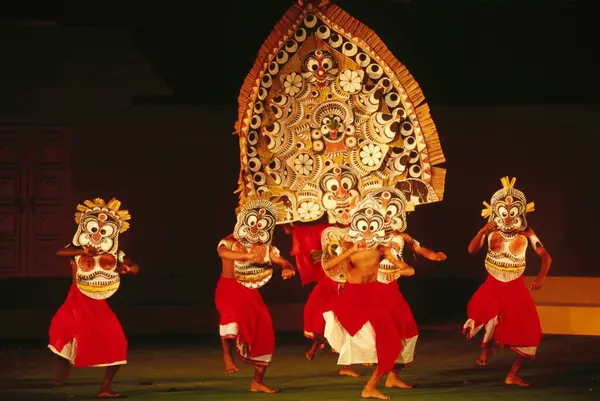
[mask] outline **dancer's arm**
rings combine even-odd
[[[414,252],[420,255],[429,260],[434,261],[442,261],[447,259],[446,253],[440,252],[436,252],[425,247],[421,245],[421,244],[406,233],[402,232],[400,235],[404,240],[407,246]]]
[[[120,249],[118,252],[119,257],[118,258],[118,266],[116,270],[119,274],[125,275],[130,274],[137,274],[139,271],[139,267],[132,259],[125,257],[125,253]]]
[[[329,259],[324,263],[322,265],[324,270],[328,270],[338,265],[343,262],[355,253],[365,248],[366,244],[361,241],[356,243],[355,243],[348,249],[341,254],[333,257]]]
[[[488,223],[481,229],[480,229],[476,235],[471,241],[468,247],[468,251],[470,254],[474,254],[480,250],[483,246],[486,236],[493,231],[497,229],[497,224],[493,221]]]
[[[412,276],[416,274],[414,268],[407,264],[403,261],[396,258],[392,255],[390,247],[382,247],[383,254],[387,260],[388,260],[396,267],[398,272],[403,276]]]
[[[296,272],[292,264],[287,260],[281,256],[279,251],[276,247],[272,246],[269,254],[271,261],[275,264],[280,266],[282,270],[282,276],[284,280],[291,278],[295,276]]]
[[[530,227],[524,234],[530,241],[535,252],[539,256],[541,260],[541,268],[537,278],[533,282],[530,288],[533,290],[539,290],[543,285],[545,279],[552,263],[552,259],[550,255],[539,239]]]
[[[253,252],[249,252],[235,251],[233,250],[235,242],[230,240],[226,238],[219,243],[218,248],[218,253],[221,259],[232,261],[249,261],[258,259],[258,255]]]
[[[96,255],[97,251],[93,248],[71,247],[71,245],[68,245],[68,246],[64,248],[57,251],[57,256],[64,256],[71,257],[81,255]]]

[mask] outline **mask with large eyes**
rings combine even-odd
[[[274,228],[276,223],[277,215],[277,211],[274,204],[265,200],[261,200],[242,208],[237,217],[237,222],[233,232],[236,239],[243,243],[252,245],[257,244],[270,244],[272,240]]]
[[[380,204],[384,212],[384,223],[386,231],[404,231],[406,228],[406,200],[403,194],[398,190],[391,188],[385,188],[369,193],[374,198],[376,202]]]
[[[331,114],[327,116],[322,119],[321,124],[321,128],[320,130],[323,138],[329,142],[341,142],[344,138],[345,126],[341,116]]]
[[[352,211],[351,220],[348,236],[355,242],[364,241],[368,247],[373,247],[379,244],[390,242],[388,237],[387,239],[384,224],[384,215],[381,206],[371,197],[367,197]]]
[[[320,50],[316,50],[307,54],[302,64],[303,77],[309,82],[316,85],[320,89],[327,87],[329,83],[334,81],[338,72],[337,64],[332,54],[327,51]]]
[[[501,231],[508,232],[517,230],[520,231],[526,229],[526,224],[524,216],[525,206],[523,202],[510,195],[509,195],[493,203],[492,208],[493,208],[492,219]]]
[[[108,213],[102,212],[92,213],[87,214],[82,217],[76,233],[73,239],[73,244],[77,246],[81,246],[85,248],[90,247],[94,248],[101,252],[108,253],[115,253],[118,248],[118,243],[119,225]]]
[[[346,167],[340,166],[334,166],[325,171],[320,180],[320,187],[323,192],[322,203],[324,208],[328,213],[330,223],[338,222],[342,224],[348,224],[350,221],[350,209],[355,206],[359,196],[358,187],[358,177],[353,171]]]

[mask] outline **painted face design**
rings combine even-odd
[[[338,70],[337,64],[333,56],[328,51],[320,50],[316,50],[307,54],[303,62],[302,69],[302,76],[310,83],[316,85],[319,89],[323,89],[328,86],[331,82],[335,81]]]
[[[399,191],[392,188],[384,188],[370,193],[370,194],[378,204],[382,207],[384,214],[384,227],[386,231],[404,231],[406,228],[406,200],[403,194]]]
[[[117,256],[111,253],[104,253],[96,256],[84,255],[75,257],[75,263],[77,264],[76,283],[80,291],[85,295],[93,299],[106,299],[113,295],[118,289],[120,285],[120,275],[115,270],[117,266]]]
[[[274,228],[276,223],[277,215],[277,210],[275,205],[269,201],[260,199],[260,200],[251,201],[243,207],[237,217],[237,222],[234,231],[235,238],[245,245],[266,244],[270,244],[272,240]]]
[[[102,211],[94,211],[84,214],[81,218],[78,229],[73,239],[73,244],[77,246],[81,246],[85,248],[89,247],[94,248],[100,252],[111,253],[116,253],[118,246],[118,237],[120,225],[109,212]]]
[[[346,225],[350,223],[350,209],[354,207],[357,203],[359,198],[358,183],[358,177],[352,170],[344,166],[333,166],[324,172],[320,181],[320,187],[324,194],[322,198],[322,203],[328,214],[330,223],[338,223]]]
[[[362,200],[353,211],[348,235],[353,242],[364,241],[369,249],[380,244],[389,242],[389,238],[386,235],[384,224],[385,219],[384,212],[380,205],[370,196]]]
[[[525,215],[525,202],[512,195],[506,195],[495,201],[492,201],[492,219],[497,225],[500,230],[504,232],[517,231],[524,230],[526,226]]]

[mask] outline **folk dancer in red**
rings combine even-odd
[[[272,263],[282,266],[282,277],[287,280],[295,275],[295,270],[289,262],[280,256],[279,250],[271,244],[278,213],[277,206],[264,198],[250,198],[242,205],[237,217],[237,222],[233,234],[220,241],[217,249],[222,262],[222,271],[215,293],[215,303],[220,316],[220,333],[226,374],[231,374],[239,370],[234,361],[231,349],[233,344],[236,348],[241,361],[255,365],[255,374],[249,390],[255,392],[276,393],[277,389],[267,386],[263,381],[266,369],[270,365],[275,345],[274,331],[271,317],[258,289],[269,281],[273,274]]]
[[[505,177],[501,180],[503,187],[492,196],[490,204],[484,203],[486,207],[482,212],[482,217],[488,217],[488,222],[471,241],[468,248],[469,253],[474,254],[482,248],[486,239],[488,247],[485,264],[489,276],[474,294],[467,306],[468,319],[464,326],[464,332],[469,340],[483,328],[485,332],[482,343],[482,351],[477,363],[482,366],[486,366],[493,341],[502,347],[507,347],[519,354],[505,380],[506,384],[525,386],[530,385],[517,375],[524,359],[533,358],[541,341],[542,332],[538,314],[535,305],[522,276],[525,269],[526,252],[529,240],[534,251],[541,259],[541,271],[531,286],[530,290],[539,290],[543,284],[551,264],[551,257],[526,220],[526,213],[534,210],[534,202],[527,203],[525,196],[522,192],[514,188],[515,180]]]
[[[57,252],[59,256],[74,257],[71,261],[72,273],[72,284],[66,300],[53,317],[49,331],[49,348],[60,357],[60,369],[54,385],[62,385],[69,376],[71,366],[80,367],[106,367],[104,378],[97,396],[101,398],[113,398],[121,395],[111,390],[111,383],[120,366],[127,362],[127,340],[118,319],[105,300],[113,295],[120,287],[120,274],[137,274],[139,267],[125,256],[124,252],[118,247],[118,235],[128,229],[130,216],[127,210],[120,210],[120,201],[113,199],[107,203],[98,197],[92,201],[88,200],[82,205],[78,205],[75,217],[78,227],[71,245]]]
[[[397,363],[402,365],[413,360],[414,347],[410,346],[419,334],[410,310],[399,292],[392,287],[377,280],[381,259],[386,258],[395,265],[397,270],[394,274],[410,276],[414,275],[414,269],[392,255],[389,245],[389,238],[385,238],[384,213],[381,207],[371,196],[366,196],[353,211],[350,227],[345,230],[335,226],[324,231],[322,240],[330,243],[324,253],[323,267],[329,275],[343,276],[346,282],[339,296],[334,299],[330,310],[324,314],[326,322],[325,337],[333,348],[339,352],[338,365],[363,364],[378,364],[362,392],[362,398],[390,399],[376,388],[384,373],[389,373],[385,383],[386,387],[406,387],[405,383],[398,378],[398,368]]]

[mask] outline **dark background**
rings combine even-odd
[[[138,277],[125,279],[121,290],[109,301],[117,307],[189,305],[211,309],[214,286],[221,270],[215,245],[234,226],[239,152],[237,138],[231,135],[237,114],[237,93],[264,39],[293,1],[275,1],[161,2],[22,2],[0,7],[3,57],[0,75],[0,118],[5,121],[18,120],[69,125],[73,131],[73,205],[90,197],[118,197],[132,213],[132,228],[122,236],[122,245],[143,269]],[[417,269],[417,276],[400,284],[419,320],[436,319],[463,313],[468,298],[485,276],[482,254],[472,258],[465,252],[469,241],[484,222],[480,216],[481,204],[500,188],[500,176],[517,176],[517,185],[537,207],[527,218],[554,258],[551,276],[599,276],[595,255],[597,218],[594,195],[598,168],[599,120],[597,63],[591,14],[580,1],[546,1],[342,0],[334,2],[378,33],[395,55],[406,65],[422,87],[439,130],[448,170],[444,202],[420,207],[408,219],[408,232],[426,246],[447,252],[449,259],[440,265],[406,257]],[[64,299],[70,281],[64,278],[0,279],[0,310],[54,310]],[[262,291],[268,303],[304,302],[310,289],[295,279],[285,283],[276,277]],[[528,262],[528,275],[537,275],[539,263],[531,251]],[[289,250],[289,240],[279,231],[276,239],[281,250]],[[115,145],[113,150],[92,150],[99,139]]]

